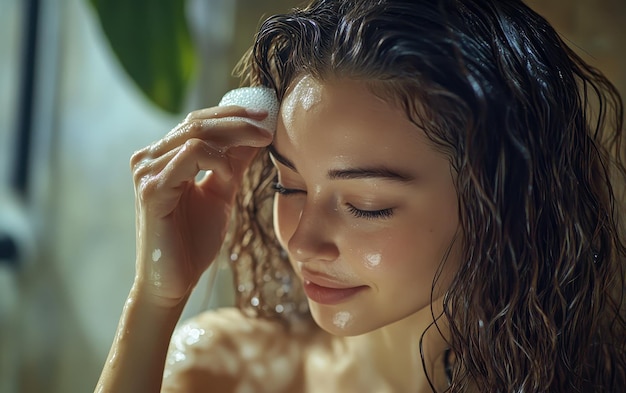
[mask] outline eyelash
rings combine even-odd
[[[304,193],[304,191],[295,189],[286,188],[279,183],[275,181],[272,185],[272,187],[276,193],[287,196],[296,194],[300,193]]]
[[[379,219],[386,219],[391,218],[394,212],[393,208],[389,208],[377,210],[361,210],[350,204],[347,204],[347,209],[350,214],[357,218],[361,218],[370,220]],[[294,194],[304,193],[305,191],[300,190],[296,189],[292,189],[286,188],[276,181],[272,186],[275,192],[281,195],[285,196],[296,195]]]
[[[352,205],[348,204],[347,207],[348,211],[354,216],[358,218],[362,218],[370,220],[379,219],[386,219],[390,218],[393,214],[393,209],[389,208],[371,211],[369,210],[362,210],[357,208]]]

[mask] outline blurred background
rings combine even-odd
[[[239,85],[230,72],[249,45],[262,18],[303,3],[295,0],[182,0],[165,2],[110,0],[0,0],[0,393],[27,392],[92,392],[109,348],[134,273],[134,212],[133,189],[128,162],[133,152],[163,135],[191,110],[216,104],[224,92]],[[622,94],[626,96],[626,0],[530,0],[526,2],[550,20],[575,50],[615,82]],[[186,309],[184,317],[232,302],[229,272],[221,268],[213,295],[208,297],[205,277]]]

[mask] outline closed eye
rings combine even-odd
[[[302,193],[306,192],[303,190],[288,188],[284,187],[283,185],[278,182],[273,182],[272,187],[276,193],[286,196]]]
[[[375,220],[378,219],[388,219],[392,217],[394,212],[394,208],[388,208],[376,210],[367,210],[359,209],[351,204],[347,204],[346,207],[348,212],[355,217],[361,219]],[[290,196],[300,194],[306,194],[306,191],[298,189],[287,188],[278,182],[273,182],[272,187],[274,191],[282,196]]]
[[[392,217],[394,211],[393,208],[389,208],[377,210],[365,210],[359,209],[348,203],[347,209],[351,214],[357,218],[361,218],[373,220],[376,219],[387,219]]]

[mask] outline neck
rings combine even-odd
[[[411,391],[415,392],[430,391],[429,378],[432,384],[439,390],[445,390],[447,384],[443,364],[443,358],[447,345],[444,337],[448,336],[447,327],[443,317],[438,320],[438,326],[433,325],[433,315],[437,316],[441,314],[441,298],[433,303],[432,310],[430,305],[419,311],[407,317],[392,324],[362,335],[353,337],[336,337],[339,347],[357,361],[357,367],[377,374],[399,391]]]

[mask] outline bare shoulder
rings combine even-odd
[[[274,392],[289,391],[299,378],[304,343],[298,336],[293,334],[279,322],[247,317],[234,307],[204,312],[181,324],[176,330],[171,341],[165,368],[162,392],[205,392],[209,391],[242,393],[249,392]]]

